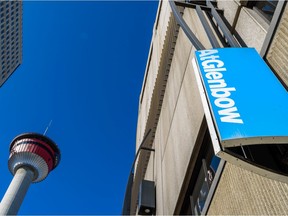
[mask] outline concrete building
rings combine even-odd
[[[203,1],[175,2],[160,1],[153,31],[152,39],[142,89],[139,100],[139,107],[135,166],[131,173],[127,189],[123,210],[123,214],[154,214],[158,215],[201,214],[216,215],[220,214],[237,215],[285,215],[288,211],[288,199],[287,162],[288,158],[287,137],[280,144],[262,142],[256,145],[244,146],[239,145],[233,154],[237,156],[232,160],[215,156],[215,148],[208,117],[206,113],[192,63],[196,50],[223,47],[254,47],[263,59],[281,82],[282,87],[287,89],[288,81],[288,6],[285,1],[241,1],[237,0],[219,1],[212,4]],[[245,56],[241,56],[238,60],[240,65]],[[265,86],[273,91],[274,86]],[[261,82],[261,77],[253,82]],[[221,145],[221,151],[226,149]],[[247,157],[245,153],[250,152]]]
[[[0,87],[22,62],[22,1],[18,1],[14,0],[12,1],[5,1],[1,0],[0,3],[0,63]]]

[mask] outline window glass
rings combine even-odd
[[[260,10],[266,19],[270,21],[272,20],[272,17],[276,8],[278,1],[272,1],[266,0],[268,1],[257,1],[255,5],[256,8]]]
[[[247,6],[247,7],[252,8],[260,15],[266,20],[269,22],[271,21],[276,8],[278,3],[278,0],[267,0],[263,1],[248,1]]]
[[[183,203],[181,204],[180,215],[200,215],[205,213],[203,208],[206,206],[208,195],[211,191],[211,185],[215,180],[214,178],[218,168],[221,159],[215,156],[210,135],[208,130],[206,130],[204,137],[200,145],[201,145],[198,153],[197,154],[197,158],[190,177],[187,190],[186,190]]]
[[[205,204],[212,183],[214,179],[215,173],[217,169],[220,162],[219,158],[215,156],[213,156],[210,164],[207,164],[205,159],[202,160],[202,166],[198,176],[196,184],[191,198],[192,212],[193,215],[199,215],[201,214]]]

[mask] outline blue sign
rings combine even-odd
[[[284,139],[288,144],[288,95],[287,91],[275,75],[260,56],[254,48],[222,48],[208,50],[196,51],[196,58],[200,74],[216,130],[217,131],[220,143],[230,145],[236,139],[242,141],[238,145],[255,143],[255,139],[263,140],[268,140],[274,143],[283,143]]]

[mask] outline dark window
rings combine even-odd
[[[249,145],[245,146],[235,147],[226,148],[226,152],[230,154],[239,159],[249,163],[257,167],[259,167],[263,169],[272,171],[279,174],[288,176],[288,144],[259,144],[255,145]]]
[[[220,158],[214,155],[214,152],[211,139],[208,130],[206,130],[205,135],[198,153],[195,165],[193,169],[187,190],[185,193],[184,200],[181,207],[180,211],[180,215],[200,215],[206,212],[202,212],[204,206],[206,202],[208,194],[220,161]]]
[[[267,0],[263,1],[248,1],[246,4],[246,6],[253,9],[254,10],[265,19],[269,22],[271,21],[276,8],[278,3],[278,0]]]
[[[195,215],[201,215],[203,209],[212,183],[214,179],[215,173],[218,167],[220,160],[218,157],[214,156],[211,157],[213,158],[209,158],[210,162],[208,165],[206,159],[202,159],[202,165],[200,170],[198,176],[192,195],[190,198],[191,202],[192,214]]]
[[[268,1],[258,1],[256,2],[254,8],[255,6],[255,10],[259,10],[259,11],[267,20],[271,21],[277,5],[278,1],[272,1],[266,0]]]

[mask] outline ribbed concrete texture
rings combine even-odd
[[[288,7],[286,3],[286,7],[280,21],[279,27],[278,27],[272,43],[267,55],[267,59],[269,63],[274,69],[280,77],[285,83],[287,86],[288,84],[288,57],[287,59],[288,53]]]
[[[22,167],[21,166],[16,172],[12,181],[9,186],[9,187],[4,196],[1,202],[0,207],[0,215],[16,215],[24,199],[26,193],[31,183],[34,176],[34,175],[33,171],[28,168]]]
[[[227,163],[217,188],[208,212],[208,215],[287,215],[288,209],[288,185],[284,183],[278,182],[258,175],[243,169]]]

